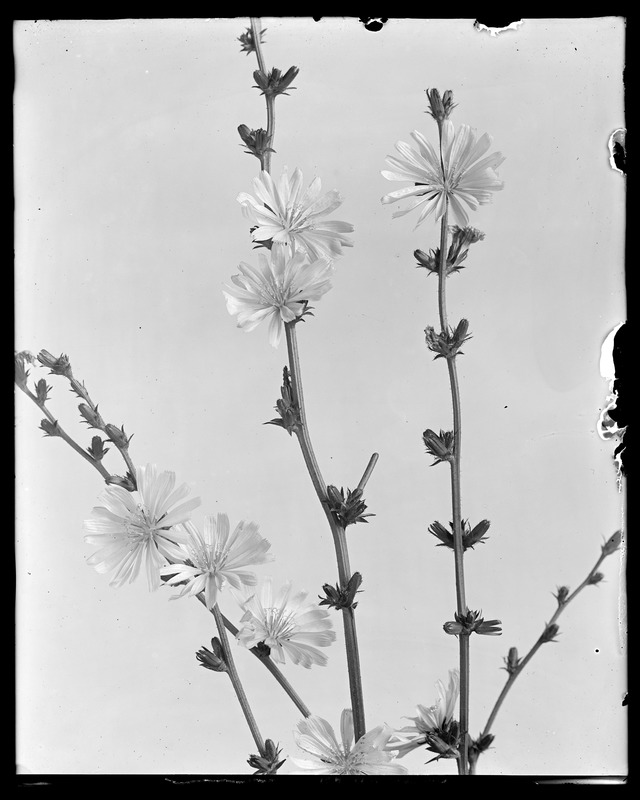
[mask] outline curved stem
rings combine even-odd
[[[335,520],[328,504],[326,486],[316,459],[309,434],[306,416],[295,322],[285,324],[291,382],[293,397],[298,409],[300,421],[296,433],[311,480],[332,532],[336,556],[340,584],[345,587],[351,576],[350,566],[345,531]],[[351,700],[354,720],[354,733],[356,743],[366,732],[363,694],[356,626],[353,608],[342,609]],[[368,476],[366,471],[363,479]]]
[[[489,733],[503,702],[512,686],[517,678],[545,641],[544,642],[541,636],[526,655],[522,658],[513,672],[509,676],[490,714],[487,722],[482,732],[481,737],[485,736]],[[545,626],[545,630],[551,625],[555,623],[566,607],[586,586],[590,584],[590,580],[606,557],[604,552],[598,559],[594,566],[580,585],[560,604],[551,618]]]
[[[254,740],[261,756],[266,754],[264,742],[258,728],[235,666],[228,639],[223,618],[217,604],[213,607],[213,613],[216,623],[228,673]]]

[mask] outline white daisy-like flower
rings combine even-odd
[[[437,681],[436,686],[438,693],[438,698],[433,706],[429,707],[419,705],[415,708],[419,714],[415,717],[407,717],[413,724],[397,730],[389,743],[388,747],[398,752],[398,757],[402,757],[416,748],[429,743],[429,736],[433,735],[437,736],[446,735],[450,728],[459,694],[459,669],[449,670],[449,683],[446,689],[442,681]]]
[[[237,640],[248,649],[262,642],[270,648],[273,661],[284,664],[286,654],[294,664],[309,668],[314,664],[324,666],[329,659],[316,648],[329,646],[336,639],[329,613],[315,602],[307,601],[307,591],[294,592],[291,583],[287,582],[281,590],[274,596],[271,579],[265,579],[259,593],[254,594],[242,603],[244,614],[240,621],[240,629],[236,636]]]
[[[245,567],[264,563],[273,560],[273,556],[269,553],[270,543],[259,534],[257,524],[241,521],[232,532],[227,514],[218,514],[217,519],[213,516],[206,516],[203,535],[191,521],[178,527],[187,534],[187,542],[182,545],[180,562],[190,563],[177,563],[163,567],[160,571],[161,576],[172,576],[166,582],[170,585],[185,583],[180,594],[171,599],[187,596],[194,596],[204,591],[206,604],[209,609],[213,609],[217,602],[217,595],[227,583],[238,590],[245,586],[253,586],[258,582],[254,573],[246,571]]]
[[[137,491],[132,493],[120,486],[110,485],[100,497],[104,505],[93,508],[92,517],[84,522],[85,542],[100,546],[99,550],[87,559],[87,563],[101,573],[113,573],[110,585],[118,587],[128,581],[132,582],[138,575],[141,565],[145,566],[150,589],[157,589],[161,582],[159,570],[166,562],[180,556],[181,552],[176,543],[186,541],[186,534],[174,527],[189,520],[191,511],[200,504],[200,497],[175,505],[188,495],[190,490],[185,483],[175,488],[175,473],[168,471],[158,473],[155,465],[149,464],[145,467],[136,467]]]
[[[298,747],[310,755],[311,759],[290,759],[302,770],[302,774],[348,775],[388,775],[407,774],[407,768],[394,762],[393,754],[385,748],[393,731],[386,725],[376,727],[362,736],[354,746],[354,732],[352,711],[346,708],[341,714],[341,733],[342,745],[338,742],[333,729],[328,722],[317,716],[311,716],[298,723],[298,729],[294,734]]]
[[[223,291],[229,313],[237,316],[238,326],[248,332],[252,330],[263,320],[270,317],[269,340],[273,347],[277,347],[281,339],[284,323],[291,322],[303,315],[309,302],[320,299],[331,287],[332,266],[326,259],[318,259],[309,263],[304,253],[298,252],[290,257],[286,248],[274,246],[269,256],[258,254],[259,264],[257,268],[243,262],[239,266],[240,274],[232,276],[233,287],[228,287]]]
[[[423,205],[416,227],[434,212],[436,221],[441,218],[448,205],[461,227],[468,224],[468,215],[462,201],[473,210],[491,201],[492,193],[502,189],[504,185],[494,171],[505,159],[499,151],[483,158],[491,144],[492,139],[487,133],[478,138],[475,130],[464,124],[454,133],[453,123],[446,119],[442,124],[442,161],[439,150],[434,148],[419,131],[413,131],[411,135],[417,145],[417,149],[401,140],[395,145],[401,157],[387,157],[387,162],[395,171],[382,170],[382,175],[389,180],[402,181],[411,181],[413,185],[392,192],[382,197],[381,202],[385,204],[408,198],[410,202],[406,208],[394,212],[393,217],[399,217]]]
[[[289,245],[293,251],[302,248],[312,261],[321,257],[334,258],[341,255],[343,246],[352,246],[352,241],[345,235],[355,230],[351,224],[322,218],[339,207],[343,201],[339,193],[334,190],[321,196],[321,181],[316,177],[308,188],[303,190],[303,174],[297,167],[290,178],[286,166],[277,185],[269,173],[263,171],[253,182],[256,197],[247,193],[240,193],[237,198],[242,206],[244,214],[256,228],[252,233],[253,240],[259,242],[271,241],[276,244]]]

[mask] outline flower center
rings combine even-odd
[[[125,529],[129,538],[136,544],[153,539],[156,532],[156,523],[149,518],[144,508],[139,505],[138,511],[133,513],[124,523]]]
[[[290,639],[296,629],[295,620],[295,613],[281,608],[274,607],[264,608],[264,625],[270,638],[276,641],[284,639],[286,640]]]

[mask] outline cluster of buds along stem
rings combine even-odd
[[[422,436],[427,452],[436,459],[431,466],[445,461],[452,462],[454,458],[454,453],[455,437],[453,431],[444,431],[441,429],[439,435],[430,429],[424,431]]]
[[[481,635],[501,635],[501,621],[496,619],[492,620],[485,620],[481,615],[482,611],[472,611],[468,609],[465,614],[454,613],[454,621],[448,621],[443,626],[444,631],[448,634],[457,636],[460,635],[469,635],[474,632]]]
[[[61,375],[69,379],[73,378],[73,376],[69,359],[66,354],[62,354],[57,358],[45,350],[41,350],[37,357],[38,361],[44,366],[49,368],[51,374]]]
[[[429,325],[425,330],[425,335],[426,343],[429,349],[436,354],[434,360],[441,358],[445,358],[450,359],[463,354],[460,349],[464,342],[472,337],[468,334],[469,324],[468,320],[462,318],[455,328],[449,327],[449,330],[437,333],[433,327]]]
[[[445,268],[445,277],[464,268],[470,245],[485,239],[484,233],[470,226],[462,227],[455,225],[448,228],[453,237],[447,252]],[[431,250],[427,253],[419,248],[414,251],[414,256],[418,262],[416,267],[425,269],[430,273],[439,274],[441,267],[440,247]]]
[[[449,118],[455,106],[453,102],[453,94],[451,90],[446,90],[441,97],[438,89],[427,89],[426,92],[429,102],[430,108],[425,113],[429,114],[439,123]]]
[[[570,593],[570,588],[564,585],[557,587],[557,591],[554,595],[556,598],[558,606],[562,606],[566,603]]]
[[[213,671],[220,672],[227,672],[228,668],[225,659],[222,644],[218,638],[214,637],[211,641],[211,651],[203,646],[200,650],[196,652],[196,657],[201,666]]]
[[[336,584],[335,588],[326,582],[322,587],[326,597],[319,596],[320,601],[319,605],[326,605],[337,610],[346,609],[355,609],[359,603],[354,602],[355,594],[360,592],[359,588],[362,582],[362,577],[360,573],[355,572],[344,587]]]
[[[261,755],[251,755],[247,762],[251,767],[255,769],[254,775],[269,775],[276,774],[278,769],[285,763],[286,759],[279,759],[281,749],[270,739],[266,739],[264,745],[264,753]]]
[[[327,488],[327,498],[328,506],[334,518],[343,529],[352,524],[359,522],[369,522],[365,517],[374,516],[372,513],[364,514],[367,507],[362,498],[363,491],[358,488],[354,490],[347,489],[346,496],[343,487],[338,490],[336,486],[330,485]]]
[[[249,128],[247,125],[241,124],[238,128],[238,132],[246,148],[245,152],[258,158],[262,165],[266,152],[275,153],[275,150],[270,146],[272,138],[265,130],[261,128],[254,130]]]
[[[477,739],[470,741],[468,750],[469,754],[469,758],[471,762],[477,760],[478,756],[490,748],[495,738],[493,734],[480,735]]]
[[[428,750],[437,754],[434,759],[430,759],[429,763],[444,758],[459,758],[459,723],[453,719],[436,729],[426,733],[425,737]]]
[[[255,88],[261,89],[261,94],[274,97],[283,94],[288,94],[288,89],[296,89],[290,85],[299,73],[299,67],[291,66],[283,75],[280,69],[276,68],[271,69],[267,75],[261,70],[254,71],[253,76],[256,83]]]
[[[301,423],[300,410],[294,398],[288,367],[285,366],[283,370],[283,383],[281,389],[281,399],[276,400],[275,410],[279,413],[279,418],[275,418],[265,423],[282,427],[291,435],[293,432],[298,431]]]
[[[471,528],[470,523],[466,520],[462,520],[462,537],[463,551],[469,549],[473,549],[476,544],[484,543],[487,538],[486,534],[490,526],[489,520],[483,520]],[[427,530],[439,540],[438,546],[445,546],[454,549],[454,527],[452,522],[449,523],[450,529],[445,528],[439,521],[434,521]]]
[[[248,55],[256,50],[255,41],[252,29],[248,27],[245,32],[238,37],[238,40],[241,44],[241,52],[244,52]],[[260,30],[259,41],[260,45],[264,43],[263,37],[267,29]]]

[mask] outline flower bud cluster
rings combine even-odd
[[[453,358],[457,355],[462,355],[461,347],[463,343],[472,337],[468,334],[469,322],[463,318],[455,328],[449,327],[448,331],[443,331],[438,334],[432,326],[428,326],[425,330],[425,337],[428,348],[432,351],[436,353],[434,360],[441,358]]]
[[[561,586],[557,588],[557,593],[554,595],[556,598],[559,606],[563,606],[565,604],[570,593],[570,588],[567,586]]]
[[[541,644],[556,641],[556,637],[559,632],[559,626],[554,623],[546,625],[544,630],[538,641]]]
[[[454,449],[455,439],[453,431],[444,431],[441,429],[439,435],[430,429],[424,431],[422,436],[427,452],[436,459],[431,466],[446,461],[451,462],[454,458]]]
[[[248,55],[256,50],[252,28],[247,28],[246,31],[239,36],[238,40],[241,44],[241,52],[244,52]],[[267,28],[260,31],[259,44],[264,43],[263,36],[266,32]]]
[[[466,520],[462,520],[462,535],[463,551],[469,549],[473,549],[476,544],[485,542],[487,538],[486,534],[490,526],[489,520],[483,520],[471,528],[470,523]],[[439,521],[435,521],[428,528],[429,532],[441,541],[437,546],[445,546],[454,549],[454,544],[453,523],[449,522],[450,530],[447,530]]]
[[[475,758],[490,748],[495,738],[493,734],[487,734],[479,736],[479,738],[470,742],[469,747],[469,754],[472,759],[475,755]]]
[[[282,94],[288,94],[287,89],[296,89],[290,85],[299,73],[299,67],[291,66],[283,75],[280,69],[275,68],[271,69],[267,75],[261,70],[254,71],[253,76],[257,86],[253,87],[260,89],[262,94],[266,96],[276,96]]]
[[[481,635],[501,635],[501,621],[496,619],[492,620],[485,620],[481,615],[482,611],[470,611],[468,608],[465,614],[454,613],[454,621],[448,621],[443,626],[444,631],[448,634],[453,635],[469,635],[474,632]]]
[[[243,124],[238,127],[238,132],[244,144],[247,148],[244,152],[256,156],[262,163],[265,153],[276,151],[270,146],[272,137],[264,129],[260,128],[255,130],[251,129],[246,125]]]
[[[359,522],[369,522],[365,517],[374,516],[372,513],[364,514],[367,507],[362,498],[363,493],[361,489],[347,490],[346,497],[343,487],[338,490],[336,486],[329,485],[327,488],[327,499],[329,508],[332,513],[335,520],[344,528],[352,524]]]
[[[264,746],[265,750],[264,755],[251,755],[247,762],[252,768],[256,769],[253,775],[269,775],[276,774],[278,769],[285,763],[286,759],[279,760],[281,749],[270,739],[266,739]]]
[[[283,372],[283,383],[281,389],[281,399],[276,400],[275,410],[279,413],[279,418],[275,418],[265,423],[283,427],[290,435],[295,431],[299,430],[301,422],[299,407],[294,399],[288,367],[285,366]]]
[[[360,592],[359,588],[362,582],[362,577],[360,573],[356,572],[350,578],[346,586],[341,587],[337,583],[335,588],[326,582],[322,587],[326,597],[319,596],[320,600],[319,605],[326,605],[337,610],[349,608],[355,609],[359,603],[354,602],[355,594]]]
[[[41,350],[37,357],[39,362],[44,366],[50,369],[50,374],[62,375],[70,379],[73,377],[70,362],[68,356],[63,354],[56,358],[46,350]]]
[[[464,268],[463,263],[466,259],[471,245],[484,239],[484,233],[470,226],[462,227],[456,225],[449,228],[452,235],[452,240],[448,250],[445,268],[445,277]],[[419,249],[414,250],[414,256],[418,262],[417,267],[426,269],[431,273],[439,274],[440,270],[440,248],[434,248],[427,253]]]
[[[438,89],[427,89],[426,92],[429,102],[430,108],[426,113],[430,114],[439,123],[449,118],[455,106],[453,102],[453,95],[451,90],[446,90],[441,97]]]
[[[216,672],[226,672],[228,669],[224,656],[223,648],[219,639],[215,636],[211,641],[211,651],[203,646],[195,655],[201,666]]]

